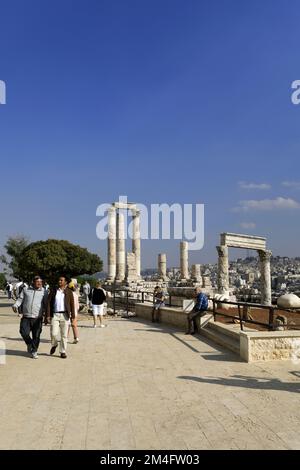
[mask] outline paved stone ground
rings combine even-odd
[[[92,329],[92,319],[87,318],[80,322],[80,344],[68,346],[68,360],[49,356],[49,328],[44,326],[38,361],[29,358],[18,332],[18,318],[8,307],[8,301],[0,299],[0,340],[4,341],[7,349],[6,364],[0,366],[0,449],[9,449],[300,449],[300,365],[288,362],[249,364],[243,363],[234,355],[205,340],[187,336],[173,328],[162,325],[156,326],[137,319],[111,319],[106,329]]]

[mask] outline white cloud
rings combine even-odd
[[[240,189],[251,190],[267,190],[271,189],[271,185],[267,183],[249,183],[241,181],[238,184]]]
[[[240,223],[240,227],[242,227],[244,229],[252,229],[256,228],[256,224],[252,222],[242,222]]]
[[[282,186],[293,189],[300,189],[300,181],[284,181],[283,183],[282,181]]]
[[[252,200],[246,200],[240,201],[238,206],[233,209],[234,212],[247,212],[251,210],[255,211],[264,211],[283,210],[296,209],[300,209],[300,203],[290,198],[277,197],[276,199]]]

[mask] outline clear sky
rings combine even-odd
[[[275,254],[299,256],[300,178],[300,107],[291,103],[291,83],[300,78],[299,46],[300,42],[300,4],[297,0],[89,0],[0,0],[0,79],[6,82],[8,103],[0,105],[1,211],[0,246],[10,234],[22,233],[34,240],[51,237],[68,239],[98,253],[106,260],[106,245],[96,238],[96,208],[100,203],[116,201],[120,195],[127,195],[130,201],[145,203],[205,203],[205,242],[203,250],[191,253],[191,262],[215,261],[219,233],[225,231],[255,234],[268,237],[268,244]],[[178,242],[148,242],[142,244],[142,267],[156,266],[157,252],[166,251],[169,265],[179,265]]]

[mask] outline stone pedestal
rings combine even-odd
[[[136,257],[135,253],[129,252],[128,252],[126,256],[126,281],[129,282],[134,282],[137,280],[136,267]]]
[[[260,268],[261,276],[260,280],[261,284],[261,303],[265,305],[272,305],[271,286],[271,280],[270,261],[272,254],[272,252],[268,250],[264,251],[265,250],[258,250],[259,257],[260,261]]]
[[[209,276],[203,276],[202,279],[202,283],[204,284],[202,284],[204,288],[210,288],[212,287],[211,280]]]
[[[167,265],[166,254],[163,253],[158,255],[158,270],[159,278],[165,281],[166,279],[167,281]]]
[[[189,279],[188,264],[188,242],[184,241],[181,241],[180,244],[180,260],[181,278],[182,280],[186,280]]]
[[[107,280],[113,282],[116,276],[116,212],[115,208],[110,208],[108,211],[108,276]]]
[[[201,269],[201,265],[199,264],[193,264],[191,268],[191,273],[192,279],[196,282],[202,282]]]
[[[140,244],[140,237],[141,239],[140,230],[140,212],[139,210],[135,210],[132,215],[133,219],[132,228],[133,233],[132,234],[132,251],[135,255],[136,265],[136,274],[137,278],[140,278],[141,265]]]
[[[116,243],[116,281],[121,282],[125,279],[125,242],[124,219],[124,215],[118,211],[117,216],[117,220]]]
[[[229,277],[228,270],[229,266],[228,257],[228,247],[223,245],[221,245],[216,247],[218,252],[218,293],[228,295],[229,291]]]

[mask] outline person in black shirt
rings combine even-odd
[[[92,306],[94,321],[94,328],[98,327],[97,326],[97,316],[99,317],[100,325],[101,329],[105,327],[103,320],[104,309],[104,305],[103,305],[106,299],[106,294],[104,290],[101,286],[101,284],[99,281],[96,283],[96,287],[92,289],[89,295],[89,298],[91,302]]]

